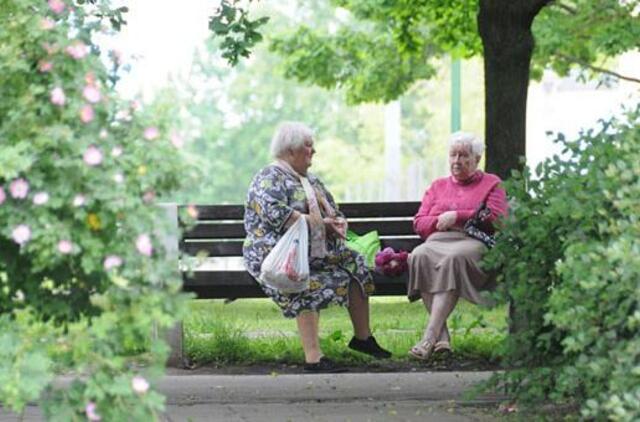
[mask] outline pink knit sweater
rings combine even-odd
[[[414,230],[421,238],[426,239],[433,233],[437,231],[436,226],[438,216],[447,211],[457,211],[457,217],[454,228],[461,229],[466,221],[472,217],[481,203],[485,200],[491,212],[490,221],[494,221],[498,216],[507,215],[507,203],[505,191],[500,186],[501,179],[493,174],[477,171],[468,181],[460,182],[451,176],[435,180],[424,195],[420,208],[414,219]]]

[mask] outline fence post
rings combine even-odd
[[[158,205],[164,210],[166,220],[162,227],[166,228],[159,236],[166,252],[166,259],[174,263],[175,272],[179,274],[179,245],[180,233],[178,225],[177,203],[162,203]],[[158,327],[154,327],[153,334],[156,338],[161,334],[170,347],[170,353],[166,365],[170,367],[183,367],[185,363],[183,349],[183,326],[182,321],[178,321],[173,327],[161,333],[158,332]]]

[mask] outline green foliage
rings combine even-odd
[[[640,417],[639,397],[640,393],[640,304],[638,298],[638,281],[640,277],[640,168],[637,164],[640,159],[640,107],[627,112],[626,119],[602,120],[600,128],[583,132],[578,140],[569,143],[561,134],[557,139],[565,148],[563,159],[557,156],[538,165],[535,178],[528,169],[508,184],[507,188],[512,198],[511,214],[505,223],[498,246],[487,255],[487,264],[501,273],[501,293],[514,303],[513,333],[507,341],[507,361],[514,369],[497,377],[509,385],[520,400],[535,403],[551,400],[557,402],[573,401],[581,405],[584,417],[596,419],[635,420]]]
[[[240,56],[245,57],[249,57],[252,48],[263,38],[260,32],[258,32],[259,28],[268,22],[269,17],[262,17],[255,20],[249,19],[248,12],[244,9],[236,6],[239,0],[222,0],[214,15],[210,17],[209,28],[215,35],[223,37],[221,47],[223,51],[222,57],[228,60],[231,65],[237,65]]]
[[[60,1],[20,0],[0,0],[0,220],[0,296],[2,360],[0,402],[17,412],[29,401],[38,399],[49,419],[76,420],[85,418],[89,403],[104,420],[151,419],[162,409],[162,397],[151,391],[134,391],[134,376],[158,377],[168,350],[161,341],[149,339],[153,328],[165,329],[182,313],[184,298],[179,292],[181,281],[163,246],[164,212],[156,204],[184,184],[180,154],[172,144],[169,122],[176,111],[125,102],[113,94],[105,65],[93,40],[97,32],[107,35],[124,22],[125,8],[111,9],[108,1],[91,1],[79,7]],[[54,387],[50,380],[60,372],[72,372],[76,377],[69,389]]]

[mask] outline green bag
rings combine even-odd
[[[361,254],[365,257],[365,261],[368,267],[373,268],[375,267],[375,257],[377,253],[381,248],[381,244],[378,232],[376,231],[372,231],[361,236],[350,230],[348,230],[346,236],[346,246],[351,249]]]

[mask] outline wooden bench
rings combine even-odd
[[[230,258],[242,256],[242,247],[245,236],[243,223],[244,209],[243,205],[197,205],[198,219],[195,226],[184,232],[179,244],[180,255],[183,260],[189,257]],[[340,209],[347,217],[350,229],[360,235],[377,229],[381,239],[382,247],[389,247],[410,251],[422,241],[413,232],[412,220],[419,207],[420,202],[384,202],[382,203],[345,203],[339,205]],[[195,293],[198,299],[225,298],[229,299],[266,297],[259,285],[244,269],[208,269],[203,271],[183,272],[184,291]],[[406,295],[407,273],[399,277],[388,277],[374,272],[376,295]],[[186,211],[186,206],[179,206],[178,216]]]

